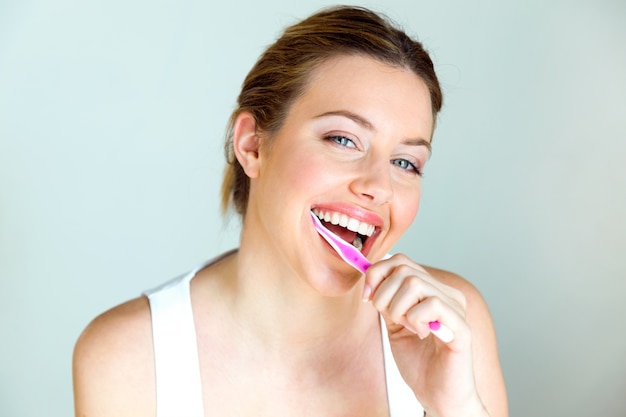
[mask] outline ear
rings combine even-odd
[[[246,174],[250,178],[254,178],[258,177],[260,169],[260,160],[259,156],[260,140],[257,130],[256,121],[251,113],[243,112],[236,117],[233,129],[233,149],[236,157]]]

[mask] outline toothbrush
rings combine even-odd
[[[315,214],[311,212],[315,228],[320,235],[328,242],[344,261],[362,273],[364,273],[372,265],[363,254],[353,246],[322,225],[321,221]],[[445,343],[449,343],[453,340],[454,336],[453,332],[447,327],[443,325],[438,321],[429,322],[429,327],[432,333]]]

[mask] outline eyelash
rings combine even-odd
[[[416,166],[416,165],[405,159],[395,159],[391,161],[393,165],[397,166],[402,169],[405,170],[410,171],[414,171],[419,177],[423,176],[423,173],[421,169]],[[406,163],[406,166],[401,166],[399,163]]]
[[[394,159],[389,161],[394,165],[405,171],[413,171],[417,175],[421,177],[423,176],[423,171],[413,163],[405,159]],[[339,146],[353,148],[357,148],[357,147],[354,141],[344,136],[340,135],[329,135],[325,138],[333,142]],[[352,144],[352,147],[347,144],[348,142]]]
[[[357,148],[356,144],[350,139],[344,136],[338,135],[330,135],[325,138],[335,143],[340,146]],[[352,146],[348,146],[345,142],[349,142],[352,143]]]

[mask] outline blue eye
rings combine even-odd
[[[416,173],[417,175],[422,176],[423,174],[422,172],[416,165],[405,159],[394,159],[390,162],[395,166],[396,166],[401,169],[407,171],[412,171]]]
[[[328,136],[327,139],[332,141],[337,144],[341,146],[352,148],[356,148],[355,144],[352,140],[340,135],[331,135],[333,136]]]

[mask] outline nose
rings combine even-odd
[[[361,167],[358,174],[353,180],[350,185],[350,190],[362,199],[367,200],[369,204],[380,205],[390,202],[393,196],[393,191],[391,175],[391,168],[388,160],[382,160],[374,162],[370,160],[369,162]]]

